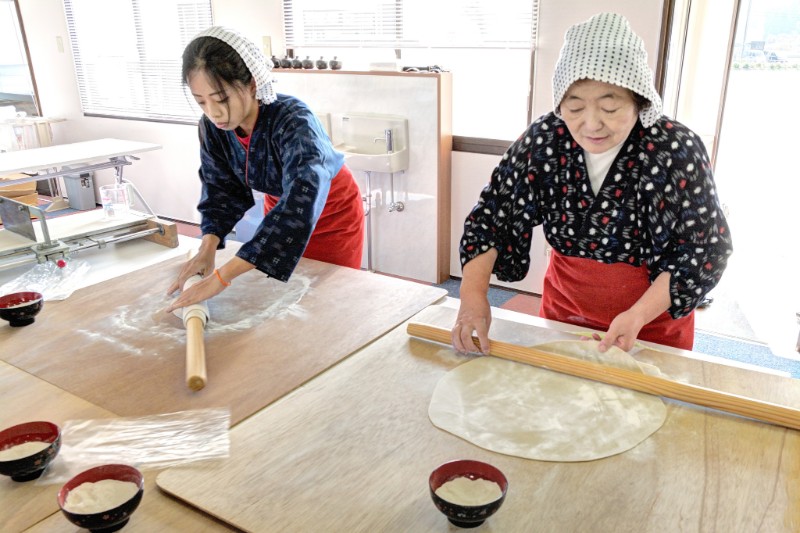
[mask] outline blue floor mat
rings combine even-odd
[[[772,369],[789,373],[794,378],[800,378],[800,361],[789,359],[775,355],[768,346],[736,339],[696,331],[693,351]]]
[[[488,294],[489,304],[494,307],[500,307],[513,297],[517,295],[517,292],[494,287],[491,287]],[[435,286],[438,287],[443,288],[448,291],[448,296],[455,298],[460,298],[460,287],[461,279],[452,278],[442,283]]]

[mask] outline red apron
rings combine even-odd
[[[358,269],[361,267],[364,236],[364,216],[363,203],[360,191],[349,169],[345,164],[333,179],[325,206],[311,236],[303,256],[307,258]],[[279,198],[269,195],[264,195],[264,210],[265,214],[277,204]]]
[[[606,331],[614,317],[632,306],[650,286],[646,265],[636,267],[623,263],[605,264],[592,259],[567,257],[554,250],[545,276],[540,315],[545,318],[599,330]],[[692,349],[694,336],[694,312],[680,319],[673,319],[668,312],[664,312],[641,329],[638,339],[690,350]]]

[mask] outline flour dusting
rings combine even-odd
[[[207,334],[245,330],[257,326],[270,319],[280,319],[290,316],[305,319],[306,313],[299,302],[310,289],[312,280],[300,274],[294,274],[286,284],[266,277],[258,288],[246,289],[246,297],[229,289],[208,301],[210,319],[206,327]]]
[[[290,316],[304,319],[307,313],[300,303],[302,299],[311,288],[312,278],[295,273],[286,284],[271,278],[249,279],[245,282],[229,288],[208,301],[209,319],[205,331],[206,337],[247,330],[258,326],[268,320],[279,320]],[[173,351],[176,346],[186,344],[186,332],[182,319],[164,311],[173,300],[173,296],[145,294],[130,303],[109,310],[107,318],[95,322],[95,328],[78,330],[78,333],[95,342],[100,341],[109,343],[114,351],[137,356],[145,355],[158,356],[165,352]],[[142,335],[146,335],[148,339],[158,341],[150,343],[153,347],[146,352],[140,347]]]

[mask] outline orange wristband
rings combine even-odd
[[[214,273],[218,279],[223,285],[223,286],[227,287],[231,285],[231,283],[224,280],[220,274],[218,269],[214,269]]]

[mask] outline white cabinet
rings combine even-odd
[[[434,283],[446,280],[450,274],[450,238],[451,216],[450,172],[452,143],[451,124],[451,73],[360,72],[280,69],[273,71],[278,79],[276,86],[278,92],[295,96],[308,104],[318,114],[331,116],[333,144],[338,144],[336,119],[344,114],[361,113],[392,115],[405,118],[408,126],[408,169],[393,173],[370,172],[371,202],[372,268],[378,272]],[[367,177],[364,172],[353,170],[354,175],[364,194]],[[392,199],[391,188],[393,184],[395,201],[403,202],[403,211],[390,210]],[[366,268],[367,248],[366,243],[362,266]]]

